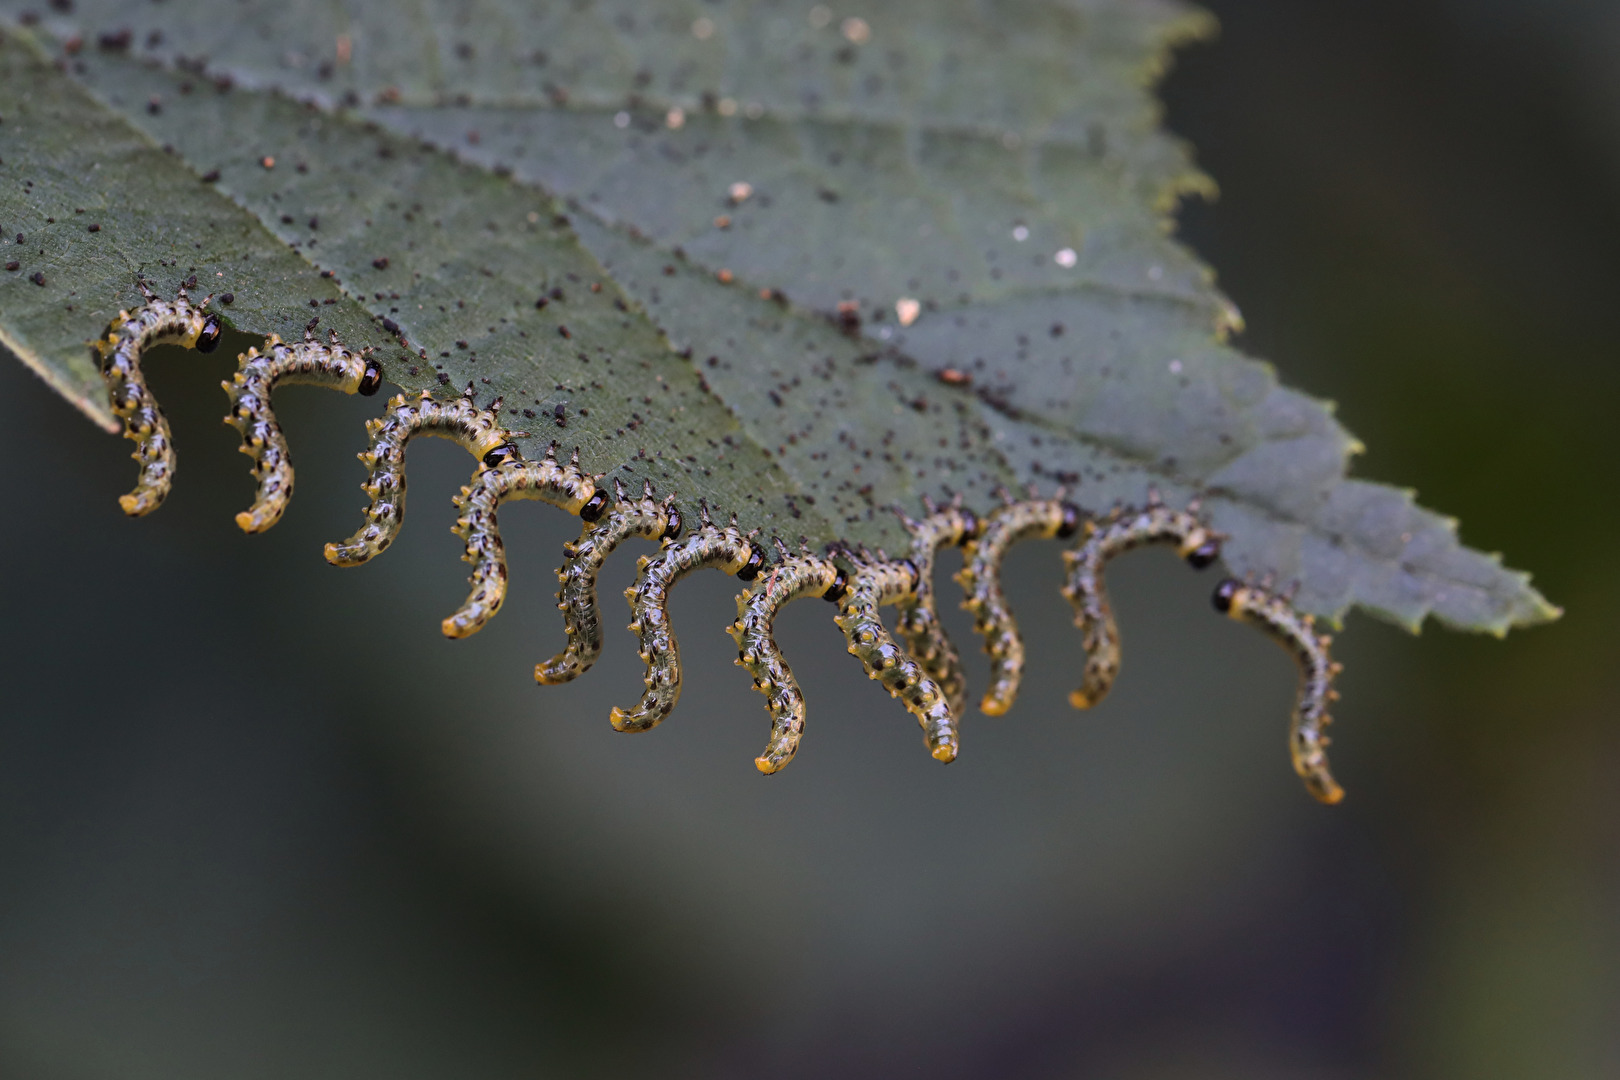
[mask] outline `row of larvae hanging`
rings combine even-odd
[[[944,763],[960,751],[958,719],[967,709],[967,683],[961,658],[940,624],[933,584],[935,558],[942,547],[962,547],[964,603],[991,661],[991,680],[979,706],[987,715],[1003,715],[1015,701],[1024,665],[1024,643],[999,581],[1003,560],[1013,546],[1028,539],[1079,539],[1063,556],[1068,570],[1062,593],[1072,603],[1086,658],[1071,705],[1089,709],[1107,696],[1120,667],[1120,641],[1103,578],[1109,560],[1142,545],[1173,545],[1194,568],[1209,567],[1220,555],[1220,537],[1205,525],[1196,503],[1173,510],[1151,490],[1145,503],[1093,518],[1064,498],[1009,499],[981,518],[956,500],[943,507],[925,498],[921,520],[900,514],[911,549],[900,559],[834,542],[823,555],[773,539],[776,557],[735,521],[717,526],[702,502],[697,528],[686,531],[672,495],[657,500],[649,484],[634,496],[615,480],[611,493],[573,457],[561,462],[554,443],[541,461],[527,461],[499,419],[500,399],[479,408],[471,388],[448,402],[426,393],[391,398],[383,417],[367,422],[365,521],[351,538],[325,547],[329,563],[356,566],[385,550],[397,535],[405,513],[405,447],[417,434],[450,439],[479,459],[477,471],[455,500],[472,585],[467,601],[441,625],[452,639],[475,634],[504,603],[508,573],[496,515],[501,504],[518,498],[547,502],[583,519],[583,532],[565,548],[557,606],[564,614],[565,651],[535,665],[536,682],[553,685],[577,678],[592,666],[604,645],[596,577],[611,552],[631,537],[658,541],[659,551],[639,559],[637,581],[626,593],[647,674],[641,700],[609,716],[618,731],[648,731],[670,714],[680,696],[682,668],[666,602],[672,585],[696,570],[713,567],[747,582],[729,631],[772,719],[769,740],[755,766],[769,775],[793,760],[805,728],[804,694],[774,640],[774,621],[785,604],[806,596],[833,602],[850,653],[918,720],[930,755]],[[265,531],[280,519],[294,488],[290,455],[269,398],[279,384],[308,383],[368,396],[380,389],[383,370],[367,349],[357,353],[307,335],[291,345],[275,337],[241,355],[235,378],[223,384],[232,402],[226,422],[239,429],[258,484],[256,502],[236,520],[247,533]],[[140,361],[146,349],[168,342],[210,353],[221,340],[221,321],[181,290],[174,301],[159,300],[141,283],[145,305],[117,317],[94,343],[112,403],[141,466],[138,485],[120,504],[132,516],[155,510],[171,489],[175,460],[167,422],[145,383]],[[1227,579],[1214,592],[1216,609],[1265,632],[1292,652],[1302,673],[1288,737],[1295,768],[1314,797],[1331,804],[1343,797],[1325,755],[1333,679],[1340,669],[1310,618],[1265,584]],[[896,606],[898,640],[883,623],[881,607]]]

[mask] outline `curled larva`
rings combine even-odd
[[[451,401],[436,401],[424,390],[417,399],[408,401],[402,393],[391,400],[383,417],[366,422],[371,446],[358,457],[369,471],[368,481],[362,487],[372,501],[365,512],[366,524],[345,542],[326,544],[324,557],[333,565],[350,566],[361,564],[388,547],[401,528],[406,497],[405,452],[409,440],[416,435],[430,435],[455,441],[490,467],[521,457],[510,439],[518,435],[501,427],[498,416],[499,398],[484,410],[473,404],[470,384],[466,393]]]
[[[1331,637],[1316,634],[1313,617],[1297,611],[1285,597],[1235,579],[1227,579],[1217,587],[1212,601],[1217,610],[1260,629],[1282,645],[1294,656],[1300,668],[1301,678],[1289,731],[1289,745],[1294,768],[1311,794],[1323,803],[1332,804],[1343,799],[1343,791],[1330,773],[1325,748],[1331,742],[1324,730],[1332,722],[1327,710],[1330,703],[1338,698],[1331,681],[1343,668],[1330,657]]]
[[[121,310],[91,347],[100,363],[112,412],[124,421],[124,436],[137,444],[133,456],[141,466],[135,490],[119,498],[124,513],[137,517],[156,509],[170,493],[176,458],[166,417],[146,385],[141,365],[145,350],[157,345],[173,343],[205,353],[213,352],[221,339],[222,325],[219,316],[205,311],[210,297],[193,306],[183,288],[172,302],[157,298],[143,281],[137,283],[146,302],[132,313]]]
[[[653,499],[651,486],[644,483],[643,496],[637,500],[627,499],[621,484],[614,480],[616,499],[610,502],[606,490],[599,488],[578,512],[587,523],[578,539],[564,545],[565,563],[556,571],[560,584],[556,606],[565,614],[566,650],[536,665],[534,675],[538,683],[550,685],[571,681],[590,668],[602,652],[603,640],[597,596],[597,576],[607,557],[629,537],[672,540],[679,536],[683,524],[671,498],[661,503]]]
[[[964,566],[956,578],[967,594],[962,606],[973,615],[975,629],[984,639],[983,649],[992,660],[991,681],[979,707],[988,715],[1006,714],[1015,701],[1025,660],[1024,646],[1012,612],[1006,601],[1000,582],[1001,563],[1013,544],[1029,539],[1066,538],[1075,534],[1082,520],[1081,511],[1072,503],[1055,499],[1014,502],[1001,506],[987,516],[980,535],[966,546]]]
[[[892,561],[844,552],[851,565],[845,589],[837,600],[841,612],[834,618],[847,639],[848,651],[862,661],[869,677],[878,681],[919,720],[930,755],[942,762],[953,762],[960,747],[955,718],[942,688],[926,673],[921,664],[894,640],[883,624],[878,608],[916,594],[918,570],[909,560]]]
[[[321,343],[308,334],[301,343],[288,344],[272,333],[262,353],[255,346],[241,356],[235,378],[222,384],[231,399],[231,409],[224,422],[237,428],[243,439],[241,451],[254,459],[253,470],[258,486],[253,507],[236,515],[236,524],[248,533],[266,531],[280,519],[293,492],[294,473],[287,444],[271,404],[271,392],[277,385],[295,383],[322,385],[350,394],[374,395],[382,384],[382,367],[367,349],[357,354],[340,346],[334,336],[329,344]]]
[[[1220,538],[1199,519],[1197,501],[1180,511],[1165,506],[1153,491],[1144,507],[1116,508],[1105,520],[1086,522],[1084,541],[1074,550],[1063,552],[1070,575],[1061,591],[1075,609],[1075,624],[1081,630],[1086,659],[1079,688],[1071,692],[1069,701],[1077,710],[1094,706],[1107,695],[1120,668],[1121,654],[1118,631],[1106,589],[1105,570],[1109,559],[1146,544],[1176,544],[1180,555],[1194,568],[1205,569],[1220,556]]]
[[[958,652],[945,633],[938,616],[932,582],[936,555],[940,548],[965,544],[977,535],[980,525],[978,517],[957,502],[943,508],[924,498],[928,515],[919,522],[902,515],[902,521],[913,539],[909,559],[917,569],[917,584],[912,594],[897,599],[897,633],[911,654],[942,690],[953,714],[959,716],[965,712],[967,703],[967,682]]]
[[[594,480],[579,471],[577,449],[567,464],[557,462],[555,442],[541,461],[509,461],[491,468],[484,467],[454,500],[461,513],[452,530],[467,543],[463,559],[472,565],[471,592],[460,609],[442,621],[441,628],[446,637],[459,638],[473,635],[500,609],[506,594],[508,573],[497,518],[499,506],[508,499],[540,500],[577,515],[595,494]]]
[[[701,528],[682,539],[666,543],[659,555],[638,559],[639,574],[636,583],[625,592],[634,616],[628,628],[640,638],[639,654],[648,667],[646,690],[637,705],[628,711],[614,706],[610,715],[612,726],[619,731],[645,731],[657,725],[671,712],[681,692],[680,652],[669,621],[667,599],[670,588],[688,574],[709,566],[746,580],[753,580],[764,566],[765,553],[737,528],[735,520],[722,529],[711,524],[705,507]]]
[[[778,539],[781,561],[762,573],[754,585],[737,597],[738,621],[727,629],[739,647],[738,665],[744,667],[753,678],[755,688],[765,695],[773,724],[766,750],[754,761],[760,773],[771,774],[783,768],[795,755],[804,729],[805,705],[799,686],[775,642],[773,632],[775,616],[785,604],[800,597],[828,596],[843,578],[834,562],[807,552],[791,556]]]

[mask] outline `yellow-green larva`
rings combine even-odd
[[[651,487],[645,483],[641,499],[628,500],[617,479],[614,483],[616,498],[612,501],[600,486],[578,513],[587,522],[578,539],[564,545],[565,561],[556,573],[560,583],[556,606],[563,612],[567,641],[564,651],[536,665],[534,675],[537,682],[548,686],[573,680],[591,667],[602,652],[603,638],[597,595],[597,574],[609,555],[624,541],[634,536],[652,540],[672,540],[679,536],[683,524],[671,498],[661,503],[653,500]]]
[[[1076,532],[1082,520],[1081,512],[1074,504],[1058,499],[1006,503],[987,516],[980,534],[966,546],[964,566],[956,578],[967,594],[962,606],[973,615],[975,629],[984,639],[983,649],[991,658],[991,682],[979,706],[989,716],[1006,714],[1015,701],[1025,661],[1025,649],[1013,614],[1007,603],[999,579],[1003,559],[1014,544],[1030,539],[1067,538]]]
[[[847,585],[838,601],[840,613],[834,618],[847,639],[848,651],[862,661],[869,677],[878,681],[916,717],[924,732],[926,745],[934,759],[947,763],[955,760],[960,742],[955,719],[943,689],[929,676],[918,661],[892,638],[883,623],[878,608],[916,594],[918,570],[909,560],[890,561],[845,551],[851,565]]]
[[[805,724],[805,701],[797,682],[774,640],[773,628],[776,615],[784,605],[797,598],[826,596],[843,578],[834,562],[810,553],[791,555],[777,540],[781,561],[762,573],[754,585],[737,597],[738,621],[727,628],[740,650],[736,663],[751,673],[755,688],[765,695],[773,724],[766,750],[754,761],[761,774],[772,774],[784,767],[796,754]]]
[[[657,725],[671,712],[681,692],[681,670],[678,646],[669,621],[667,599],[670,587],[690,573],[711,566],[746,580],[756,578],[765,561],[764,552],[736,527],[735,519],[724,529],[711,524],[705,507],[702,526],[683,539],[667,542],[659,555],[638,559],[639,576],[625,594],[634,615],[629,627],[640,639],[639,655],[648,666],[645,691],[637,705],[627,711],[614,706],[609,717],[614,728],[621,731],[645,731]]]
[[[157,298],[143,281],[137,283],[146,302],[132,313],[122,309],[92,346],[101,367],[112,412],[124,421],[124,436],[137,444],[132,456],[141,465],[136,489],[120,498],[120,504],[126,515],[141,516],[157,508],[170,492],[175,468],[175,456],[168,424],[160,406],[147,388],[141,364],[146,349],[170,342],[208,354],[217,348],[223,331],[219,316],[205,310],[211,297],[192,305],[183,287],[172,302]]]
[[[1119,634],[1106,589],[1105,568],[1110,558],[1148,544],[1177,544],[1179,554],[1194,568],[1205,569],[1220,556],[1220,538],[1200,520],[1196,501],[1181,511],[1165,506],[1152,491],[1145,506],[1115,509],[1105,520],[1086,522],[1084,542],[1063,554],[1069,573],[1062,592],[1075,609],[1075,625],[1081,630],[1086,659],[1079,688],[1071,692],[1069,701],[1077,710],[1094,706],[1108,694],[1121,665]]]
[[[557,462],[554,442],[541,461],[508,461],[492,468],[484,466],[454,500],[461,513],[452,530],[466,541],[464,560],[472,565],[471,592],[460,609],[442,621],[441,628],[446,637],[459,638],[475,634],[500,608],[506,595],[508,574],[497,516],[501,503],[514,499],[538,500],[577,514],[595,494],[594,480],[579,470],[577,449],[567,464]]]
[[[403,393],[392,399],[384,416],[367,422],[370,448],[358,456],[369,470],[368,481],[361,486],[371,500],[365,514],[366,524],[345,542],[326,544],[326,561],[339,566],[359,565],[387,548],[401,528],[406,497],[405,452],[410,439],[418,435],[436,436],[459,443],[488,467],[521,457],[511,439],[518,434],[502,428],[498,415],[499,398],[488,408],[479,408],[472,402],[470,385],[466,393],[451,401],[435,401],[426,390],[409,402]]]
[[[925,497],[926,517],[918,522],[902,515],[902,521],[913,539],[909,559],[917,569],[917,587],[910,595],[897,598],[897,631],[910,653],[941,689],[954,715],[962,716],[967,707],[967,682],[959,654],[940,624],[932,582],[936,555],[940,548],[965,544],[976,536],[980,526],[978,517],[960,505],[960,500],[946,507],[939,507]]]
[[[326,386],[350,394],[374,395],[381,386],[382,368],[367,349],[357,354],[339,345],[334,336],[328,345],[307,334],[304,341],[289,345],[273,334],[267,339],[263,353],[256,347],[241,355],[235,378],[222,384],[231,399],[231,409],[224,422],[237,428],[243,439],[242,452],[253,458],[253,472],[259,486],[253,506],[235,517],[237,525],[248,533],[263,532],[279,521],[292,495],[294,476],[287,443],[271,404],[272,389],[281,384],[296,383]]]
[[[1330,773],[1325,747],[1331,742],[1324,730],[1331,722],[1327,707],[1339,697],[1331,682],[1343,667],[1330,657],[1331,637],[1316,634],[1313,616],[1298,612],[1285,597],[1235,579],[1227,579],[1218,586],[1212,599],[1217,610],[1235,619],[1257,627],[1282,645],[1293,655],[1302,673],[1289,729],[1289,745],[1294,768],[1311,794],[1325,804],[1339,803],[1345,793]]]

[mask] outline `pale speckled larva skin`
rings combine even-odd
[[[906,561],[859,561],[851,559],[853,570],[848,576],[847,590],[839,602],[840,614],[835,618],[848,643],[848,651],[860,659],[870,678],[877,680],[915,716],[923,729],[929,753],[938,761],[953,762],[960,748],[956,720],[942,687],[931,678],[916,659],[892,638],[883,623],[878,608],[914,595],[918,579],[916,567]]]
[[[668,543],[658,555],[638,559],[639,574],[635,584],[625,592],[634,616],[628,628],[640,638],[639,654],[648,667],[646,690],[637,705],[628,711],[614,707],[610,715],[612,726],[619,731],[645,731],[657,725],[671,712],[681,692],[681,669],[678,645],[670,624],[666,601],[670,587],[687,575],[702,568],[715,568],[734,576],[755,555],[751,541],[733,525],[722,528],[706,525],[684,538]]]
[[[483,468],[454,500],[461,513],[452,530],[466,541],[464,560],[472,565],[470,594],[460,609],[442,621],[441,628],[446,637],[461,638],[475,634],[502,607],[507,591],[508,572],[497,517],[500,504],[512,499],[540,500],[576,515],[596,491],[592,478],[581,473],[575,462],[559,463],[550,451],[542,461],[511,461],[492,468]]]
[[[567,643],[564,651],[536,665],[534,675],[537,682],[546,685],[562,684],[580,676],[596,662],[604,646],[597,592],[598,572],[611,553],[624,541],[634,536],[657,541],[666,532],[674,512],[670,501],[660,503],[646,496],[638,500],[617,500],[598,522],[586,524],[579,538],[564,545],[566,562],[556,571],[560,584],[556,605],[564,614]]]
[[[1338,696],[1331,683],[1342,668],[1330,656],[1331,637],[1316,633],[1313,617],[1298,612],[1287,599],[1260,588],[1229,578],[1216,589],[1215,606],[1233,619],[1255,626],[1284,646],[1299,664],[1301,678],[1289,730],[1289,743],[1293,766],[1310,793],[1322,803],[1333,804],[1343,799],[1343,791],[1331,774],[1325,749],[1330,741],[1324,730],[1332,721],[1327,708]]]
[[[1078,524],[1075,508],[1056,499],[1015,502],[998,508],[986,518],[980,536],[966,546],[964,566],[956,578],[968,596],[961,606],[973,615],[975,629],[984,639],[983,649],[991,658],[991,682],[979,706],[986,715],[1003,715],[1015,702],[1025,662],[1025,650],[1014,616],[1006,600],[1000,581],[1001,564],[1011,546],[1022,541],[1057,537]]]
[[[967,681],[958,651],[945,633],[939,619],[932,582],[937,553],[941,548],[963,544],[972,539],[979,526],[978,517],[958,506],[935,510],[921,521],[903,520],[913,540],[909,558],[918,571],[916,588],[912,594],[897,599],[897,634],[928,676],[938,683],[954,716],[964,715],[967,705]]]
[[[1080,687],[1070,693],[1070,704],[1079,710],[1095,706],[1107,696],[1121,666],[1121,649],[1117,626],[1106,589],[1105,572],[1109,559],[1139,547],[1154,544],[1176,544],[1180,555],[1202,569],[1218,555],[1218,539],[1199,518],[1194,508],[1178,511],[1151,499],[1146,506],[1116,508],[1106,520],[1085,524],[1086,538],[1077,548],[1062,554],[1069,571],[1067,580],[1061,591],[1075,609],[1075,625],[1080,629],[1086,656]]]
[[[371,473],[362,488],[372,501],[365,512],[366,524],[345,542],[326,544],[325,555],[328,562],[340,566],[357,566],[386,549],[397,535],[402,523],[406,498],[405,453],[409,440],[418,435],[436,436],[456,442],[479,459],[506,443],[510,436],[493,410],[477,408],[465,395],[450,401],[436,401],[425,391],[409,401],[403,394],[392,398],[383,417],[366,422],[371,448],[357,456]]]
[[[135,490],[119,498],[124,513],[139,517],[159,507],[171,489],[176,462],[169,426],[160,407],[147,387],[141,365],[145,351],[153,346],[170,343],[207,353],[217,347],[222,327],[218,316],[205,312],[207,301],[193,305],[182,289],[172,302],[157,298],[142,284],[145,303],[133,312],[120,311],[101,337],[92,342],[108,391],[111,410],[124,421],[124,436],[137,444],[133,456],[141,467]]]
[[[236,515],[236,523],[247,533],[265,532],[280,520],[293,493],[294,473],[285,436],[277,420],[270,400],[273,388],[288,383],[320,385],[347,393],[374,393],[381,383],[381,367],[367,352],[355,353],[334,342],[327,344],[311,339],[290,345],[271,334],[263,352],[252,347],[239,358],[239,369],[234,378],[221,384],[231,399],[231,410],[224,420],[242,433],[242,452],[253,458],[253,472],[258,484],[256,499],[251,508]]]
[[[796,598],[825,596],[840,574],[835,563],[816,555],[792,555],[763,573],[755,585],[737,597],[738,621],[727,629],[740,649],[736,663],[750,672],[756,689],[766,696],[772,726],[767,748],[754,762],[761,773],[769,775],[783,768],[796,754],[804,728],[806,711],[803,695],[791,670],[774,641],[773,624],[779,609]]]

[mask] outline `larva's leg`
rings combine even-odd
[[[175,459],[169,427],[161,409],[145,383],[142,362],[146,350],[157,345],[173,343],[205,353],[216,350],[223,330],[219,315],[206,312],[207,299],[193,306],[183,288],[172,302],[159,299],[141,282],[145,303],[133,313],[122,310],[92,346],[108,390],[111,410],[124,421],[124,436],[137,444],[133,456],[141,467],[135,490],[119,498],[124,513],[135,517],[155,510],[164,500],[172,487]]]
[[[589,670],[601,653],[603,640],[597,594],[597,575],[610,554],[629,537],[672,541],[680,535],[682,523],[673,501],[655,502],[648,487],[640,500],[626,500],[616,481],[617,501],[609,503],[606,491],[600,488],[579,512],[587,524],[577,540],[564,545],[566,560],[557,573],[560,584],[556,606],[563,612],[567,642],[565,651],[535,665],[536,682],[549,685],[567,682]]]
[[[839,604],[840,613],[835,620],[847,638],[849,652],[861,660],[870,678],[877,680],[919,720],[931,755],[941,762],[954,761],[960,746],[955,719],[942,688],[926,673],[916,659],[894,641],[881,620],[878,607],[914,593],[918,577],[916,569],[909,561],[872,562],[856,561]]]
[[[706,523],[686,538],[667,544],[657,556],[638,560],[640,573],[635,585],[625,591],[634,616],[629,628],[640,637],[640,656],[648,666],[645,691],[639,703],[629,711],[614,707],[609,718],[614,728],[621,731],[645,731],[659,724],[675,706],[681,690],[681,672],[678,646],[668,619],[667,602],[669,589],[682,578],[699,569],[713,567],[748,581],[757,576],[764,563],[765,554],[732,524],[724,529]]]
[[[1289,741],[1293,765],[1309,792],[1321,802],[1329,804],[1340,802],[1344,793],[1330,772],[1325,749],[1330,742],[1324,730],[1332,721],[1327,711],[1330,703],[1339,697],[1331,682],[1342,667],[1330,657],[1331,637],[1316,634],[1313,617],[1299,613],[1285,598],[1232,578],[1220,583],[1213,598],[1215,608],[1235,619],[1257,627],[1284,646],[1296,658],[1302,676],[1290,724]]]
[[[363,527],[346,541],[326,544],[326,561],[339,566],[357,566],[389,547],[401,527],[405,505],[406,483],[404,464],[407,444],[416,434],[452,439],[490,467],[519,457],[517,449],[509,440],[517,434],[503,429],[498,418],[499,399],[486,409],[479,409],[472,401],[469,392],[450,402],[436,401],[425,391],[412,402],[400,394],[391,400],[383,417],[366,422],[371,446],[358,456],[371,474],[362,488],[370,498]]]
[[[835,563],[808,553],[790,557],[783,549],[783,561],[764,573],[754,586],[737,597],[739,620],[727,629],[739,647],[738,665],[748,670],[756,688],[765,696],[773,724],[766,749],[754,762],[762,774],[771,774],[781,769],[794,757],[804,729],[805,705],[801,690],[773,638],[774,619],[783,606],[796,598],[824,596],[842,579]]]
[[[1081,630],[1086,659],[1079,688],[1070,693],[1070,704],[1081,710],[1098,704],[1109,693],[1122,661],[1117,627],[1106,590],[1105,571],[1109,559],[1143,545],[1176,543],[1181,556],[1194,568],[1205,569],[1220,556],[1220,540],[1198,517],[1196,503],[1181,511],[1164,506],[1152,493],[1144,507],[1118,508],[1104,521],[1085,524],[1086,538],[1076,549],[1063,553],[1070,572],[1062,591],[1075,609],[1075,625]]]
[[[594,481],[579,471],[577,452],[566,465],[555,460],[555,443],[541,462],[513,461],[481,470],[454,500],[462,512],[452,530],[467,542],[463,560],[472,564],[471,593],[459,610],[440,624],[445,636],[458,639],[476,633],[500,608],[506,595],[507,569],[497,519],[498,507],[512,498],[543,501],[577,515],[595,494]]]
[[[978,535],[979,522],[976,516],[958,504],[941,509],[925,499],[929,513],[921,522],[901,516],[913,540],[910,558],[918,570],[917,588],[913,594],[896,601],[898,608],[897,634],[928,676],[939,685],[953,714],[959,716],[965,712],[967,704],[967,681],[958,651],[945,633],[938,616],[932,582],[936,555],[940,548],[964,544]]]
[[[322,344],[309,336],[302,342],[290,345],[271,334],[262,353],[254,347],[240,357],[235,379],[222,383],[231,400],[231,409],[224,422],[237,428],[243,439],[242,452],[254,458],[253,472],[258,484],[256,498],[251,508],[236,515],[236,524],[248,533],[263,532],[279,521],[292,494],[294,474],[286,441],[271,404],[271,393],[277,385],[291,383],[322,385],[350,394],[374,395],[382,384],[382,365],[370,355],[369,349],[357,354],[340,346],[334,337],[330,344]]]
[[[987,516],[982,534],[968,545],[965,565],[956,578],[968,595],[962,606],[973,615],[976,630],[984,639],[984,650],[992,659],[991,681],[979,707],[987,715],[1003,715],[1015,701],[1024,664],[1025,649],[1012,612],[1007,603],[1000,582],[1000,569],[1006,553],[1015,544],[1024,540],[1069,537],[1080,527],[1081,513],[1074,504],[1058,500],[1035,500],[1006,504]]]

